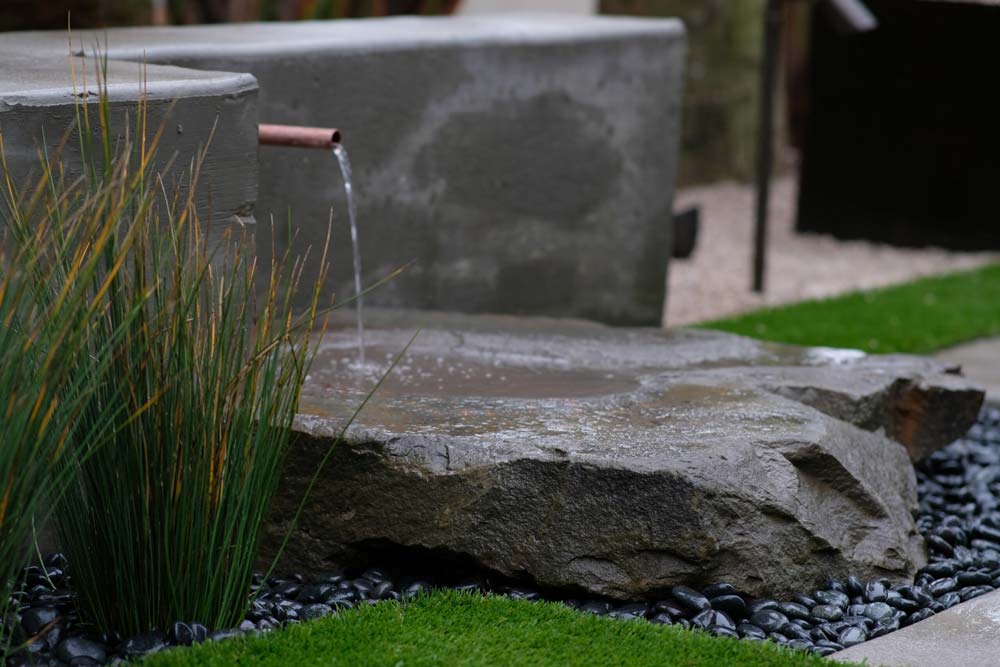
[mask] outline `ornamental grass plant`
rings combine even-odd
[[[113,280],[117,267],[106,268],[104,252],[112,229],[105,222],[75,215],[61,221],[58,234],[47,220],[35,227],[31,237],[20,244],[0,243],[0,478],[0,610],[6,618],[12,589],[29,557],[35,519],[43,522],[70,478],[77,457],[87,455],[87,443],[102,440],[109,425],[122,416],[121,405],[111,400],[93,407],[90,377],[106,371],[112,363],[111,351],[121,340],[125,322],[136,315],[134,310],[122,312],[120,320],[105,327],[103,340],[90,335],[91,324],[102,317],[103,299],[99,292]],[[39,301],[38,285],[61,286],[51,300]],[[7,635],[0,646],[0,656],[23,638]],[[52,267],[61,259],[73,268],[67,276],[54,272]],[[0,225],[7,231],[12,209],[3,204]],[[86,410],[94,410],[94,419],[81,424],[78,417]],[[83,439],[79,447],[69,443],[76,437]]]
[[[113,340],[108,364],[82,363],[67,371],[89,388],[61,443],[71,454],[59,472],[68,479],[55,511],[60,543],[71,564],[70,574],[81,618],[100,629],[128,636],[182,620],[218,628],[236,625],[247,610],[262,521],[279,478],[302,385],[315,350],[314,339],[322,273],[312,286],[311,306],[303,312],[292,310],[304,262],[281,256],[262,269],[256,263],[251,235],[234,229],[210,241],[193,201],[204,153],[190,165],[183,190],[167,189],[169,164],[160,177],[153,168],[159,133],[146,127],[146,107],[139,103],[131,130],[123,137],[115,136],[105,80],[98,70],[100,100],[76,105],[82,176],[68,188],[54,180],[44,196],[45,204],[26,212],[18,224],[25,239],[37,218],[53,208],[110,228],[106,249],[107,287],[94,294],[93,309],[101,313],[86,330],[90,346]],[[53,296],[77,269],[72,255],[60,258],[45,285]]]
[[[30,556],[35,521],[44,521],[94,444],[106,439],[113,424],[129,417],[121,387],[105,386],[99,402],[93,380],[112,371],[116,353],[140,318],[144,295],[111,311],[108,298],[120,280],[126,258],[136,241],[138,228],[122,215],[134,186],[124,178],[119,164],[109,164],[110,180],[99,188],[88,187],[80,179],[69,181],[54,162],[42,157],[42,174],[35,188],[20,190],[8,166],[0,126],[0,435],[0,611],[6,619],[12,590]],[[15,649],[28,638],[17,636],[15,627],[5,626],[0,657]]]

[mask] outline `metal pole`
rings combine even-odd
[[[770,183],[773,161],[773,128],[774,98],[782,20],[782,0],[768,0],[765,11],[764,24],[765,37],[759,96],[758,139],[756,162],[756,201],[753,258],[753,291],[760,293],[764,291],[766,263],[767,223]]]

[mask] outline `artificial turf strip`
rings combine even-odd
[[[537,603],[451,591],[439,591],[405,604],[386,602],[280,630],[263,636],[240,638],[167,651],[145,659],[143,667],[289,667],[366,666],[413,667],[426,665],[566,667],[576,665],[623,665],[669,667],[817,667],[830,664],[818,656],[785,649],[773,643],[740,641],[638,621],[623,621],[583,614],[557,603]]]
[[[697,325],[771,341],[804,345],[852,348],[874,353],[903,353],[924,354],[977,338],[1000,335],[1000,264],[993,264],[984,268],[918,280],[890,287],[751,312],[747,314]]]

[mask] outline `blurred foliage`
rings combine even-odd
[[[762,40],[762,21],[764,0],[600,0],[601,13],[680,17],[688,30],[688,49],[682,123],[683,129],[679,180],[683,183],[707,182],[727,178],[747,179],[752,177],[756,131],[758,73]]]
[[[82,28],[118,25],[128,25],[148,23],[150,11],[150,0],[0,0],[0,31],[15,30],[36,30],[67,29],[68,15],[72,15],[73,26]]]
[[[175,23],[201,23],[260,20],[289,20],[351,18],[405,14],[431,14],[450,13],[458,2],[454,0],[170,0],[171,21]]]
[[[207,23],[239,21],[347,18],[404,14],[439,14],[453,12],[458,0],[166,0],[171,24]],[[71,16],[73,28],[89,28],[149,24],[153,0],[0,0],[0,30],[28,30],[63,29],[67,26],[67,15]]]

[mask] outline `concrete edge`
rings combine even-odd
[[[608,16],[590,17],[585,21],[575,17],[565,25],[556,25],[557,20],[568,18],[558,14],[538,13],[518,14],[514,13],[480,17],[384,17],[376,19],[349,19],[285,22],[290,33],[298,32],[302,35],[289,34],[290,39],[277,42],[247,40],[243,43],[214,44],[209,41],[211,32],[221,28],[217,25],[207,25],[174,27],[188,34],[206,33],[206,42],[155,43],[139,46],[114,46],[113,41],[116,36],[128,35],[128,28],[106,30],[108,57],[118,60],[150,62],[183,58],[193,53],[232,57],[266,57],[277,54],[318,53],[329,51],[340,54],[402,51],[414,48],[480,46],[485,43],[499,45],[559,45],[569,43],[601,43],[625,37],[633,39],[664,39],[686,41],[687,31],[685,24],[679,18]],[[337,23],[346,30],[352,22],[378,21],[396,28],[412,23],[430,21],[464,22],[470,26],[490,25],[496,28],[486,35],[469,30],[431,34],[424,33],[412,38],[405,35],[392,35],[380,41],[357,42],[353,39],[337,39],[336,35],[318,35],[314,29],[325,24]],[[274,27],[275,23],[254,22],[237,24],[239,30]],[[536,27],[529,30],[518,28],[517,21],[533,21]],[[97,36],[92,30],[73,34],[77,39]],[[43,41],[36,49],[48,54],[50,44]],[[86,49],[78,48],[72,54],[79,57],[86,55]],[[157,28],[145,28],[153,37]],[[549,25],[538,26],[538,21],[548,21]]]
[[[946,667],[950,665],[965,667],[995,667],[1000,661],[997,656],[1000,645],[1000,590],[970,599],[914,624],[834,653],[828,658],[833,662],[857,662],[873,667]]]
[[[255,78],[249,73],[220,73],[217,77],[163,81],[147,81],[145,88],[135,83],[108,83],[106,87],[109,102],[134,102],[144,96],[150,100],[164,100],[226,96],[239,96],[255,90],[259,87]],[[81,94],[75,95],[70,87],[54,87],[27,91],[0,91],[0,111],[21,106],[30,107],[41,107],[65,105]],[[170,68],[182,73],[185,68]],[[203,70],[192,70],[187,71],[203,73]],[[160,67],[154,65],[147,67]]]

